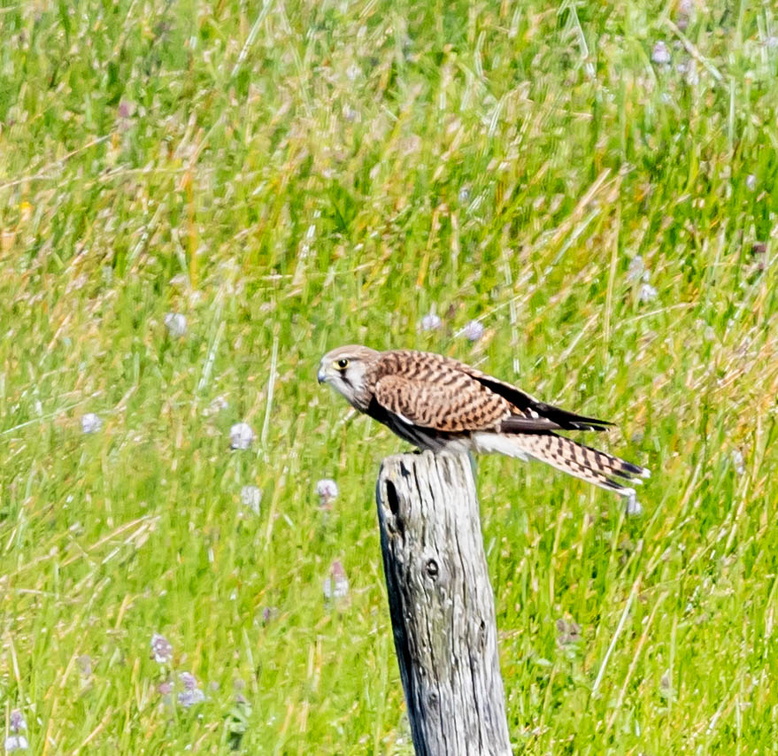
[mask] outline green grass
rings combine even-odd
[[[687,20],[676,3],[574,4],[455,2],[177,2],[4,0],[0,8],[0,698],[5,719],[21,708],[32,753],[224,753],[233,728],[244,728],[243,753],[410,754],[411,750],[388,616],[373,498],[377,465],[401,443],[315,384],[320,354],[342,343],[431,349],[462,358],[562,406],[615,420],[620,429],[598,442],[655,473],[642,493],[643,517],[626,518],[619,499],[544,467],[493,457],[478,462],[479,491],[496,602],[511,734],[518,754],[773,753],[777,751],[778,473],[776,435],[778,277],[774,263],[778,189],[778,21],[769,3],[699,2]],[[342,561],[351,584],[349,598],[330,605],[321,590],[334,559]],[[207,700],[188,709],[176,703],[181,671],[195,674]],[[229,451],[229,428],[244,420],[258,435],[250,451]],[[341,491],[328,514],[320,509],[314,487],[321,478],[335,478]],[[150,658],[150,638],[158,631],[174,645],[171,663]],[[187,335],[172,339],[163,323],[169,311],[187,316]],[[264,493],[259,516],[240,502],[246,484]],[[474,317],[487,328],[475,344],[457,334]],[[440,331],[420,332],[420,319],[433,309],[444,321]],[[104,421],[98,433],[82,434],[81,416],[92,411]],[[663,39],[672,63],[652,63],[652,49]]]

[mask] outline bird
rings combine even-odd
[[[317,374],[318,382],[328,384],[357,410],[386,426],[401,438],[422,450],[459,453],[496,453],[524,460],[538,460],[566,473],[625,497],[632,503],[636,503],[636,491],[632,486],[651,476],[648,469],[560,435],[560,431],[605,431],[614,423],[574,413],[539,400],[518,388],[455,359],[434,353],[410,350],[379,351],[360,345],[347,345],[331,350],[322,357]]]

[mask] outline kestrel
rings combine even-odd
[[[403,439],[424,450],[461,452],[497,453],[526,460],[532,458],[546,463],[564,472],[634,500],[636,491],[624,483],[638,483],[650,476],[647,469],[558,435],[558,431],[604,431],[613,423],[576,414],[542,402],[513,386],[456,360],[432,353],[404,350],[378,351],[359,345],[349,345],[330,351],[321,359],[317,381],[328,383],[348,400],[355,409],[382,423]]]

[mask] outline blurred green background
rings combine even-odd
[[[0,0],[0,693],[6,738],[24,736],[32,753],[151,753],[412,754],[388,616],[373,498],[378,464],[403,443],[315,383],[321,354],[342,343],[435,350],[465,360],[564,407],[614,420],[619,428],[597,443],[654,471],[642,493],[643,517],[626,517],[621,500],[542,466],[489,457],[477,464],[484,533],[495,594],[511,736],[520,754],[775,753],[778,749],[778,650],[773,637],[778,585],[776,410],[778,375],[776,267],[778,22],[773,4],[695,0],[661,3],[323,1]],[[230,428],[247,422],[254,436],[248,450],[230,450]],[[334,479],[338,495],[320,497],[317,483]]]

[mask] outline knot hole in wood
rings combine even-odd
[[[388,506],[391,516],[385,516],[385,521],[387,532],[392,536],[398,536],[402,537],[404,533],[404,523],[400,513],[400,502],[398,493],[394,483],[388,479],[384,481],[384,500]]]
[[[386,495],[386,499],[388,503],[390,511],[393,516],[397,517],[399,513],[399,498],[394,483],[390,480],[385,480]]]

